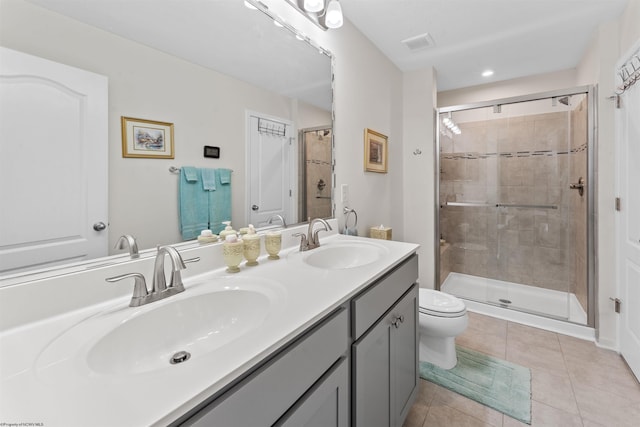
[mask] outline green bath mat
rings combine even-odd
[[[420,361],[420,376],[425,379],[494,409],[527,424],[531,424],[531,374],[530,369],[471,350],[456,346],[458,361],[457,365],[451,370],[444,370],[427,362]]]

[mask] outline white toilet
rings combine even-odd
[[[452,295],[434,290],[420,288],[419,293],[419,332],[420,336],[419,353],[419,360],[431,363],[444,369],[452,369],[457,363],[457,358],[455,346],[455,337],[460,334],[468,327],[468,317],[464,302]]]

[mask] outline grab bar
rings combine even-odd
[[[535,205],[515,204],[497,204],[496,207],[504,207],[521,208],[542,209],[558,209],[558,205]]]
[[[485,203],[467,202],[446,202],[444,206],[450,206],[473,207],[500,207],[519,208],[542,209],[558,209],[558,205],[539,205],[517,204],[506,204],[502,203],[492,204]]]
[[[495,204],[491,204],[476,202],[446,202],[445,205],[448,206],[463,206],[484,207],[496,207],[496,205]]]

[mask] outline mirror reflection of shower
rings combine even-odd
[[[586,325],[590,322],[593,306],[589,299],[589,256],[587,252],[589,221],[587,213],[589,189],[584,180],[576,184],[578,177],[593,176],[589,166],[589,92],[566,92],[560,95],[504,100],[494,103],[484,103],[476,108],[471,106],[444,108],[440,110],[439,143],[440,181],[439,185],[440,289],[468,300],[540,315],[551,318]],[[460,132],[452,132],[451,122],[455,124]],[[583,196],[573,189],[584,188]]]
[[[301,198],[299,205],[299,218],[326,218],[332,215],[331,197],[332,161],[332,131],[329,126],[302,129],[299,133],[299,148],[301,159],[300,165],[304,165],[304,169],[300,175],[301,182],[300,187],[304,189],[306,197]]]

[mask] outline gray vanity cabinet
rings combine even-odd
[[[300,400],[275,426],[281,427],[349,427],[349,389],[348,358],[344,357],[333,366],[318,383],[303,396]]]
[[[352,346],[352,401],[353,427],[401,427],[415,399],[419,387],[418,380],[418,286],[414,284],[417,279],[417,257],[414,256],[352,301],[354,337],[355,341]],[[378,309],[376,317],[371,311],[374,307]]]
[[[349,419],[348,371],[349,327],[349,309],[341,307],[275,355],[269,358],[257,369],[208,402],[202,404],[188,415],[187,419],[179,420],[175,425],[218,427],[306,426],[347,427]]]
[[[351,426],[372,427],[401,427],[415,398],[418,388],[418,335],[417,328],[418,288],[415,283],[418,275],[417,255],[412,255],[365,289],[237,380],[199,405],[172,425],[181,425],[215,427],[345,427]]]

